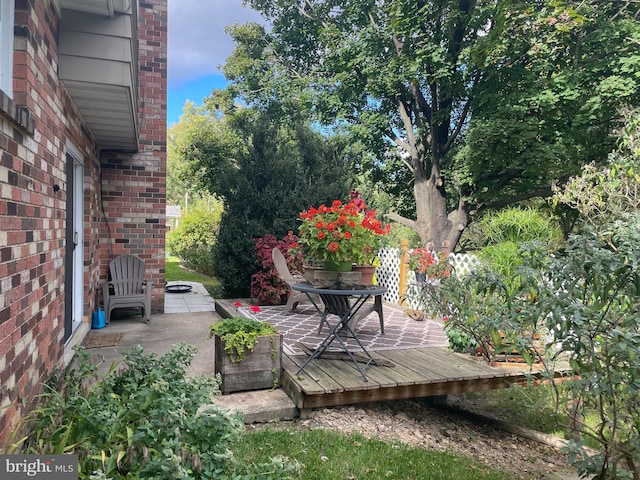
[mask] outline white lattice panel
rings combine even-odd
[[[383,248],[378,252],[378,256],[380,263],[376,271],[377,279],[378,284],[384,286],[388,289],[382,300],[393,303],[399,303],[399,285],[400,263],[400,249],[396,248]]]
[[[377,284],[387,287],[388,291],[383,297],[384,300],[392,303],[400,303],[399,283],[400,277],[400,256],[401,250],[398,248],[384,248],[379,251],[378,257],[381,262],[376,271],[377,280]],[[452,253],[449,258],[456,274],[459,278],[471,272],[475,266],[480,263],[479,259],[474,255],[463,253]],[[415,309],[422,309],[418,297],[419,286],[415,280],[415,275],[412,270],[407,273],[407,290],[405,294],[405,305],[410,308]]]
[[[460,278],[465,275],[469,274],[480,262],[477,256],[464,253],[450,253],[449,259],[453,267],[457,277]]]

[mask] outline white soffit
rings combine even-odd
[[[60,6],[62,9],[73,10],[98,15],[113,17],[114,13],[126,13],[130,10],[131,4],[131,0],[59,0]]]

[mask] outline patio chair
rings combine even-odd
[[[350,322],[350,326],[354,331],[357,327],[357,324],[364,318],[373,312],[377,313],[379,320],[380,326],[380,330],[381,334],[384,334],[384,319],[383,314],[382,295],[376,295],[373,299],[368,300],[352,318]]]
[[[293,284],[304,282],[305,280],[303,276],[299,275],[295,276],[291,274],[287,265],[285,257],[279,249],[276,246],[272,251],[272,258],[277,272],[279,276],[287,285],[290,292],[288,300],[285,306],[285,312],[294,312],[300,302],[307,300],[307,297],[305,293],[296,291],[291,288]]]
[[[106,323],[110,323],[110,315],[113,310],[119,308],[141,308],[143,315],[148,323],[150,319],[152,283],[144,279],[145,271],[145,262],[135,255],[124,254],[113,259],[109,264],[110,280],[102,284],[104,308],[106,316]]]

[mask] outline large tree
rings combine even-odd
[[[624,102],[638,102],[638,2],[513,0],[247,0],[251,6],[265,15],[272,25],[268,33],[259,25],[234,26],[230,30],[238,46],[224,69],[237,90],[250,104],[262,108],[276,97],[288,109],[309,108],[319,120],[337,129],[347,124],[357,138],[378,154],[379,164],[398,151],[397,161],[411,172],[415,202],[415,218],[395,214],[393,218],[416,229],[424,243],[432,242],[440,249],[445,241],[454,247],[471,218],[484,208],[549,194],[551,183],[575,173],[584,162],[601,159],[609,149],[607,133],[617,107]]]
[[[188,101],[185,105],[179,122],[169,127],[167,138],[167,204],[180,206],[183,213],[187,213],[192,206],[201,206],[209,210],[217,210],[221,201],[203,188],[202,182],[194,181],[193,166],[193,160],[204,154],[211,154],[206,150],[213,148],[212,141],[216,144],[228,144],[229,140],[222,142],[225,137],[225,126],[219,117],[218,112],[210,110],[204,106],[197,106],[193,103]],[[194,148],[197,144],[198,149]]]

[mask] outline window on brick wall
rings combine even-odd
[[[13,67],[13,48],[14,26],[14,0],[0,0],[0,88],[7,96],[12,97]]]

